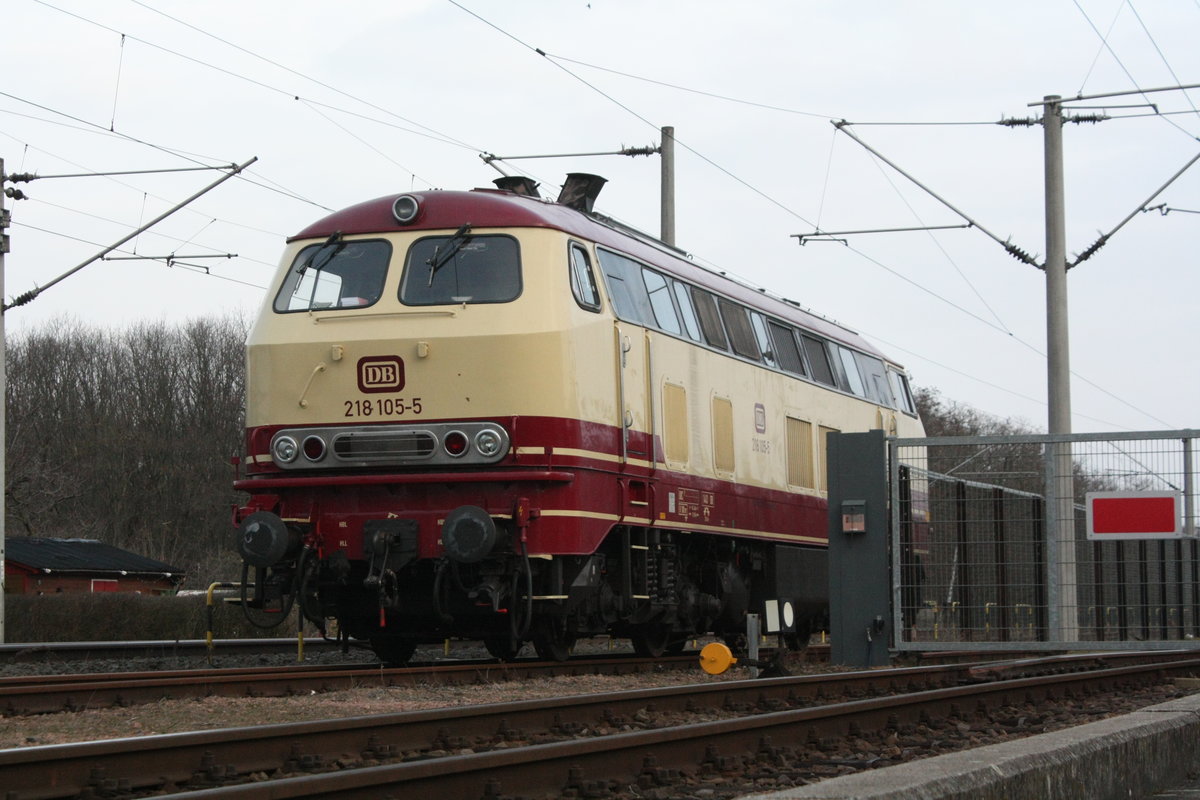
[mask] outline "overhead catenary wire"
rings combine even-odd
[[[232,164],[221,164],[223,165],[179,168],[173,168],[92,172],[65,174],[44,175],[33,173],[22,173],[10,174],[5,177],[11,182],[31,182],[36,180],[91,177],[102,177],[126,175],[159,174],[198,171],[228,170],[236,166]]]
[[[115,121],[119,97],[124,58],[125,38],[124,34],[121,34],[116,79],[114,88],[111,119],[110,117],[110,131],[115,130]]]
[[[1197,153],[1167,181],[1154,192],[1140,205],[1130,213],[1108,232],[1103,234],[1091,245],[1087,248],[1072,261],[1067,264],[1067,268],[1069,269],[1088,259],[1107,243],[1109,239],[1128,223],[1132,219],[1140,213],[1147,209],[1148,205],[1159,195],[1168,188],[1200,159],[1200,153]]]
[[[1175,212],[1193,214],[1200,214],[1200,210],[1196,210],[1172,207],[1164,203],[1154,206],[1144,207],[1138,210],[1144,213],[1158,210],[1162,216],[1167,216],[1170,212]]]
[[[190,267],[210,277],[265,291],[267,286],[246,281],[212,272],[206,267],[184,263],[177,255],[175,262],[166,266],[183,266]],[[43,233],[96,247],[107,247],[101,243],[26,223],[16,222],[14,226]],[[131,253],[130,259],[107,256],[101,258],[102,261],[133,260],[148,260],[163,261],[166,257],[152,257],[136,256]],[[189,255],[185,258],[197,258],[226,257],[222,254],[205,256]],[[113,252],[129,252],[117,247]],[[233,255],[245,262],[245,257]]]
[[[901,353],[990,388],[1043,407],[1047,405],[1045,399],[1031,396],[949,365],[931,358],[926,354],[899,345],[895,341],[871,331],[862,330],[863,335],[895,352]],[[1120,430],[1124,427],[1107,420],[1074,411],[1075,416],[1105,425]],[[1161,423],[1156,417],[1146,415],[1151,419]],[[1140,409],[1133,409],[1144,414]]]
[[[236,165],[233,169],[205,187],[156,217],[152,220],[98,253],[47,283],[32,290],[26,292],[0,307],[0,311],[7,311],[17,306],[27,304],[44,292],[129,241],[135,238],[142,232],[170,216],[196,199],[232,178],[257,160],[256,156],[240,165]]]
[[[559,60],[569,63],[676,90],[737,104],[790,114],[829,120],[838,119],[833,115],[795,109],[737,98],[708,91],[688,87],[638,75],[552,53],[545,53],[546,57],[552,60]]]
[[[143,45],[196,64],[277,94],[294,99],[302,99],[301,94],[248,76],[241,72],[219,66],[207,60],[178,51],[139,37],[124,33],[80,14],[63,9],[44,0],[32,0],[43,6]],[[465,149],[474,150],[478,148],[408,119],[382,107],[352,95],[264,57],[155,9],[143,6],[174,21],[279,68],[329,90],[345,96],[371,108],[381,111],[425,130],[428,136]],[[318,102],[309,98],[303,98],[313,102]]]
[[[1027,253],[1009,242],[999,238],[975,221],[926,188],[921,183],[866,145],[854,135],[845,130],[846,120],[833,122],[837,130],[846,134],[925,190],[964,219],[991,237],[1016,259],[1041,269],[1041,265]],[[530,45],[454,0],[447,0],[453,5],[525,48],[545,58],[572,77],[648,125],[654,126],[652,122],[623,103],[549,58],[544,50]],[[922,285],[858,251],[850,249],[921,290],[936,297],[988,326],[1000,331],[1037,353],[1035,348],[1016,337],[1009,331],[973,313]],[[776,200],[733,173],[725,169],[677,138],[676,142],[685,149],[742,185],[791,215],[803,220],[804,218],[788,206]],[[1153,419],[1158,419],[1106,390],[1100,390],[1133,409]],[[1098,385],[1084,379],[1090,385],[1098,389]],[[804,220],[814,227],[813,223]]]
[[[130,224],[54,203],[41,198],[27,198],[34,203],[42,204],[91,217],[115,224],[125,226]],[[217,217],[224,224],[271,237],[275,240],[282,238],[286,235],[277,231],[271,231],[249,225],[244,222]],[[0,135],[7,136],[22,145],[26,151],[32,149],[77,168],[86,170],[84,166],[57,153],[29,145],[0,130]],[[143,197],[143,208],[147,193],[131,184],[117,180],[111,173],[103,174],[95,170],[90,170],[79,174],[82,178],[100,175],[127,189],[139,192]],[[195,168],[184,168],[184,171],[220,169],[222,167],[197,167]],[[156,195],[149,195],[162,202],[174,202]],[[201,214],[195,209],[183,209],[189,213]],[[92,129],[78,128],[91,134]],[[36,118],[40,121],[52,122],[53,121]],[[164,235],[154,231],[154,235]]]
[[[389,155],[365,140],[346,127],[338,123],[306,101],[297,98],[301,103],[346,134],[366,147],[377,155],[403,170],[414,178],[419,177],[415,171],[395,160]],[[428,180],[421,178],[428,185],[432,185]]]
[[[109,131],[100,125],[53,108],[1,90],[0,95],[83,124],[105,135],[115,136],[183,159],[207,167],[200,159],[183,151],[152,143],[119,131]],[[249,178],[243,173],[238,173],[237,178],[245,182],[314,206],[332,213],[333,209],[282,188],[261,183]],[[275,182],[262,178],[270,183]],[[217,161],[210,158],[209,161]]]
[[[265,56],[259,53],[239,45],[138,0],[129,1],[165,18],[252,57],[349,99],[423,129],[427,136],[470,150],[480,149],[473,145],[398,114],[392,110],[357,96]],[[310,98],[309,102],[317,103]]]
[[[1011,241],[1002,239],[928,187],[923,183],[866,143],[860,138],[846,129],[853,123],[842,120],[834,123],[836,130],[846,135],[876,157],[888,165],[956,214],[999,244],[1012,256],[1021,262],[1041,268],[1035,259],[1022,249],[1012,244]]]
[[[1125,4],[1130,10],[1151,43],[1155,51],[1159,56],[1168,72],[1176,83],[1182,83],[1169,62],[1155,38],[1152,34],[1131,0],[1125,0]],[[1184,90],[1183,95],[1194,113],[1198,112],[1195,106],[1191,99]]]
[[[340,113],[352,113],[342,109],[338,109],[339,114]],[[138,4],[141,5],[145,6],[145,4],[141,3]],[[835,134],[834,139],[836,139],[836,135]],[[155,9],[151,9],[149,10],[153,10]],[[316,101],[311,101],[314,102]]]
[[[1007,332],[1011,333],[1009,326],[1005,323],[996,310],[956,261],[943,246],[941,240],[930,231],[927,235],[929,239],[976,297],[982,306],[987,309],[998,324]],[[924,226],[926,223],[894,181],[892,177],[876,158],[874,164],[878,170],[913,217]],[[838,135],[835,129],[834,136]]]
[[[972,224],[968,223],[953,225],[903,227],[893,228],[863,229],[839,231],[818,230],[810,233],[802,234],[792,234],[790,238],[796,238],[801,246],[805,245],[807,241],[818,241],[822,240],[833,241],[833,237],[887,233],[932,231],[937,230],[964,229],[972,228]]]
[[[1103,48],[1108,51],[1120,69],[1132,85],[1138,88],[1125,94],[1139,94],[1144,95],[1164,90],[1162,89],[1142,89],[1132,74],[1109,44],[1107,36],[1101,34],[1087,13],[1080,4],[1079,0],[1072,0],[1075,6],[1093,31],[1101,40]],[[1172,120],[1164,117],[1164,121],[1184,134],[1194,139],[1199,138]],[[1118,96],[1115,94],[1095,95],[1090,98],[1078,96],[1074,99],[1094,99],[1105,96]],[[1192,88],[1200,88],[1200,84],[1190,86],[1174,87],[1183,89]],[[1124,4],[1128,4],[1128,0]]]

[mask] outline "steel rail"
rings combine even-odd
[[[0,765],[8,800],[54,800],[123,787],[128,791],[170,791],[201,779],[217,784],[247,775],[329,768],[330,753],[343,762],[366,763],[430,757],[431,753],[495,748],[497,743],[577,736],[587,729],[617,729],[641,711],[740,714],[797,713],[778,709],[822,703],[828,694],[856,697],[891,693],[891,697],[940,697],[937,692],[952,692],[951,698],[961,700],[986,690],[964,683],[988,677],[1019,675],[1050,669],[1060,673],[1051,679],[1071,681],[1089,667],[1133,660],[1131,653],[1118,656],[1033,659],[1005,664],[937,666],[684,686],[462,708],[448,708],[354,718],[1,750]],[[1196,669],[1200,660],[1182,652],[1175,661],[1156,661],[1152,669]],[[1100,670],[1108,675],[1129,674],[1144,667],[1125,666]],[[862,701],[884,704],[873,713],[889,715],[896,701]],[[1037,680],[1021,676],[1002,683],[1025,687]],[[439,774],[438,760],[420,760],[421,768]],[[816,708],[810,720],[840,719]],[[868,707],[842,703],[863,717]],[[438,789],[448,796],[460,796],[453,791]],[[410,771],[395,780],[410,780]]]
[[[694,654],[647,659],[621,655],[575,658],[564,662],[532,661],[501,662],[486,659],[392,668],[381,666],[297,666],[239,669],[203,669],[168,671],[84,674],[53,676],[23,676],[0,678],[0,713],[11,716],[140,704],[171,698],[217,696],[282,696],[355,689],[373,686],[390,687],[420,683],[465,684],[562,675],[629,674],[692,666]]]
[[[182,639],[174,640],[52,642],[9,643],[0,645],[0,664],[52,660],[70,661],[83,659],[189,657],[204,657],[208,651],[206,639]],[[217,652],[224,654],[251,653],[294,653],[298,650],[295,636],[288,638],[216,639]],[[342,646],[335,641],[318,638],[305,638],[304,647],[306,652],[327,650]]]

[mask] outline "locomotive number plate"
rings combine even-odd
[[[402,397],[384,397],[376,398],[349,400],[343,401],[344,411],[344,416],[352,418],[359,417],[388,416],[420,415],[423,411],[421,398],[417,397],[406,398]]]

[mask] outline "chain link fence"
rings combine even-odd
[[[1197,534],[1195,457],[1200,430],[1102,435],[959,437],[891,440],[892,582],[897,650],[927,650],[990,647],[1013,650],[1180,648],[1200,636],[1200,545]],[[1090,521],[1102,532],[1089,534],[1088,498],[1117,498],[1117,509],[1132,508],[1134,513],[1118,518],[1115,527],[1139,530],[1108,530],[1100,519]],[[1168,502],[1157,523],[1174,523],[1169,538],[1145,529],[1144,506],[1131,507],[1122,500]]]

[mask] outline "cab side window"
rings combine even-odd
[[[640,264],[630,259],[604,249],[599,249],[597,253],[607,287],[610,301],[618,318],[631,323],[653,328],[656,324],[653,309],[641,273],[642,268]]]
[[[657,272],[644,268],[642,272],[643,281],[658,327],[662,330],[671,334],[680,335],[682,331],[672,299],[667,280]]]
[[[572,292],[577,303],[584,309],[595,312],[600,311],[600,300],[594,274],[587,251],[581,246],[573,243],[569,249],[569,273]]]

